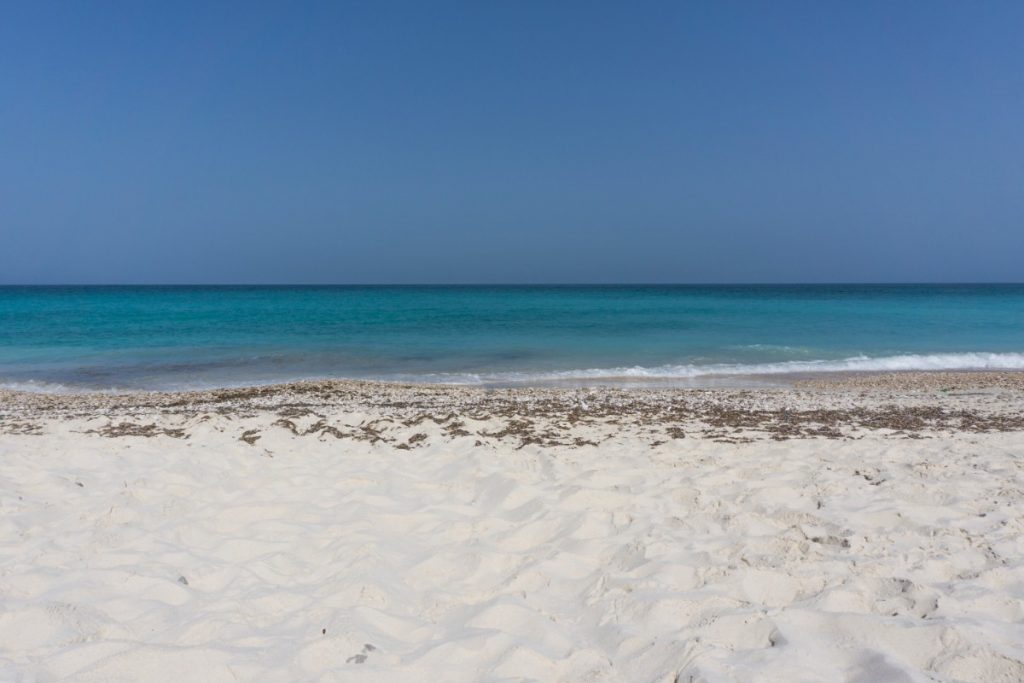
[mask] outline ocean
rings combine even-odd
[[[345,378],[486,385],[602,384],[771,385],[795,374],[858,370],[1024,369],[1024,285],[747,285],[743,286],[108,286],[0,287],[0,387],[43,390],[186,389],[257,384],[313,378]]]

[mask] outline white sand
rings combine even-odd
[[[473,681],[478,680],[605,681],[1022,681],[1024,676],[1024,439],[1020,432],[907,439],[872,431],[850,440],[815,439],[727,444],[691,437],[655,445],[650,435],[627,429],[596,447],[543,447],[479,438],[475,432],[502,426],[496,420],[466,423],[473,435],[446,438],[436,424],[382,426],[402,438],[423,433],[409,450],[319,435],[299,436],[271,423],[278,417],[258,412],[245,417],[222,415],[157,418],[187,428],[188,438],[106,437],[82,432],[110,423],[109,418],[45,419],[41,434],[0,434],[0,681]],[[335,411],[329,423],[354,426],[368,416]],[[237,437],[250,427],[262,430],[253,446]]]

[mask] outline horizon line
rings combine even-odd
[[[315,283],[282,282],[278,283],[206,283],[202,282],[186,283],[82,283],[78,282],[24,283],[0,283],[0,287],[40,288],[47,287],[685,287],[708,286],[861,286],[982,285],[1024,285],[1024,281],[995,280],[991,281],[968,280],[960,281],[921,281],[751,281],[729,282],[722,281],[660,282],[508,282],[387,283],[359,282]]]

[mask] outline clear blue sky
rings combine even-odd
[[[8,2],[0,22],[0,283],[264,283],[1024,281],[1024,2],[707,2],[412,2],[408,3]]]

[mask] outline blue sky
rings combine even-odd
[[[8,4],[0,31],[0,283],[273,283],[1022,281],[1024,269],[1024,2],[313,3],[106,3]]]

